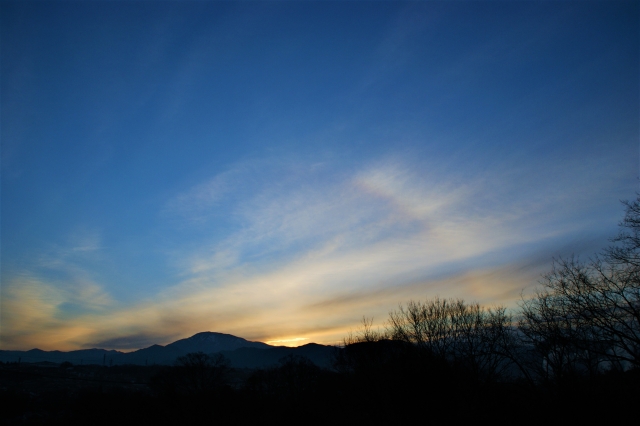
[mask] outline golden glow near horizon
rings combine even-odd
[[[337,289],[329,293],[316,294],[312,286],[307,292],[296,286],[315,277],[320,286],[327,276],[312,268],[307,269],[312,275],[301,274],[299,267],[234,281],[232,285],[222,288],[184,291],[177,289],[152,301],[127,308],[118,308],[114,301],[110,307],[71,318],[59,318],[57,307],[67,296],[36,280],[26,280],[8,287],[21,291],[5,293],[5,316],[11,320],[4,324],[3,349],[30,349],[36,347],[47,350],[68,350],[99,346],[110,339],[131,336],[146,336],[149,347],[152,343],[166,344],[204,330],[224,332],[251,340],[286,346],[297,346],[308,343],[339,344],[349,332],[359,327],[362,316],[373,317],[375,326],[384,326],[389,311],[411,299],[420,299],[428,296],[459,297],[490,304],[516,301],[521,290],[542,271],[524,267],[525,271],[518,276],[519,264],[512,267],[462,274],[443,279],[372,288]],[[353,266],[357,263],[348,258],[334,267],[341,272],[346,264]],[[371,265],[366,263],[352,272],[365,274]],[[110,348],[129,351],[133,348],[112,344]],[[282,288],[277,292],[269,283],[282,283]],[[295,301],[285,295],[294,290]],[[260,302],[270,307],[260,309]],[[336,269],[332,269],[327,273],[336,274]]]
[[[264,342],[270,345],[279,346],[284,346],[295,347],[307,344],[309,339],[304,337],[297,337],[293,338],[285,338],[274,340],[268,340]]]

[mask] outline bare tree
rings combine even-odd
[[[524,316],[521,329],[525,334],[538,333],[541,338],[558,340],[560,335],[567,344],[587,355],[590,360],[589,368],[606,361],[610,366],[621,365],[625,363],[640,367],[640,289],[637,271],[631,271],[638,268],[628,265],[608,263],[597,257],[586,264],[572,258],[556,260],[552,271],[543,278],[543,288],[531,299],[522,304]],[[598,360],[594,361],[595,353]]]
[[[521,302],[522,313],[518,327],[527,341],[543,357],[545,374],[560,378],[569,373],[588,372],[592,374],[606,368],[640,367],[640,196],[633,202],[625,202],[626,214],[620,225],[621,230],[611,246],[604,250],[601,256],[596,256],[587,262],[582,262],[575,258],[554,260],[553,270],[544,276],[541,282],[542,286],[534,296]]]
[[[537,291],[534,296],[523,300],[521,304],[521,313],[518,326],[522,339],[522,343],[529,348],[533,356],[523,359],[529,372],[544,380],[561,381],[586,371],[592,373],[597,372],[600,359],[594,355],[595,344],[598,340],[593,334],[594,328],[579,315],[575,314],[571,306],[565,298],[546,287]]]
[[[444,299],[436,298],[422,302],[411,301],[405,306],[400,306],[398,310],[390,312],[388,332],[392,339],[411,343],[431,356],[450,361],[466,368],[475,376],[482,380],[495,380],[506,371],[510,358],[512,340],[511,318],[504,307],[500,307],[492,309],[483,307],[476,303],[467,304],[462,300]]]
[[[176,359],[176,366],[178,369],[178,373],[180,388],[188,393],[193,393],[211,390],[223,386],[226,382],[230,367],[229,362],[222,354],[217,354],[209,355],[202,352],[189,353]]]
[[[356,330],[355,334],[351,331],[343,340],[343,346],[347,346],[355,343],[372,342],[388,339],[389,337],[386,332],[379,329],[373,329],[373,318],[368,318],[363,315],[360,328]]]

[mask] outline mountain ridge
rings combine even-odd
[[[220,353],[229,358],[232,366],[238,368],[262,368],[277,364],[281,358],[292,355],[306,357],[319,366],[326,367],[330,365],[330,357],[335,349],[333,347],[310,343],[297,347],[274,346],[261,342],[251,341],[230,334],[206,331],[197,333],[190,337],[177,340],[164,346],[156,344],[127,353],[119,351],[99,348],[83,349],[65,352],[57,350],[51,351],[46,351],[36,348],[26,351],[0,350],[0,362],[70,362],[76,364],[120,365],[126,364],[141,365],[171,365],[175,363],[177,358],[192,352],[203,352],[209,354]]]

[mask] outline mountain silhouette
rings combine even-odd
[[[185,353],[194,352],[198,352],[211,353],[225,351],[232,351],[241,348],[254,348],[265,349],[272,346],[261,342],[254,342],[228,334],[213,332],[200,332],[189,338],[182,339],[167,345],[165,348]]]
[[[178,340],[165,346],[157,344],[128,353],[112,350],[108,350],[95,348],[65,352],[59,351],[43,351],[39,349],[34,349],[27,351],[12,351],[0,350],[0,362],[50,362],[59,363],[67,361],[76,364],[120,365],[124,364],[145,365],[161,364],[166,365],[172,365],[178,357],[195,352],[202,352],[207,354],[221,353],[230,360],[233,367],[242,368],[263,368],[275,365],[281,358],[291,355],[305,356],[320,367],[329,367],[334,348],[316,344],[309,344],[295,348],[269,345],[265,343],[252,341],[225,333],[209,332],[200,332],[188,338]]]

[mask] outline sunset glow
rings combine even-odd
[[[639,86],[638,3],[621,2],[2,2],[2,156],[0,348],[66,350],[98,347],[126,351],[171,342],[208,329],[274,345],[337,344],[366,317],[383,327],[389,311],[412,299],[438,296],[512,307],[551,265],[552,256],[590,256],[607,244],[623,214],[620,200],[633,199],[639,187]]]

